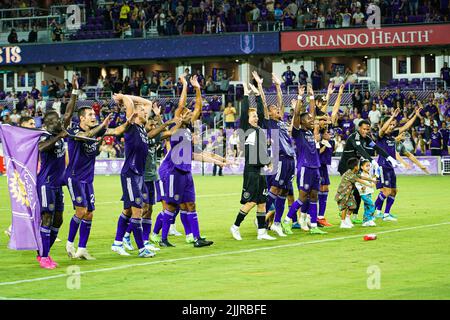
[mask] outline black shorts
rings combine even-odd
[[[249,202],[254,202],[258,204],[266,203],[268,193],[266,181],[266,175],[261,175],[259,170],[255,169],[247,170],[245,167],[244,172],[243,186],[241,198],[241,204],[245,204]]]

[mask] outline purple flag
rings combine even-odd
[[[38,145],[39,139],[44,131],[6,125],[0,125],[0,136],[2,141],[5,165],[6,169],[12,210],[12,225],[11,238],[9,244],[9,249],[22,250],[37,250],[42,251],[42,243],[40,235],[40,225],[41,221],[39,200],[36,186],[37,178],[38,156]]]

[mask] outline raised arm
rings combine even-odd
[[[331,121],[333,126],[337,126],[338,115],[339,113],[341,102],[345,86],[344,84],[341,84],[339,90],[337,98],[333,107],[331,118]]]
[[[323,113],[327,113],[328,106],[329,100],[330,102],[331,95],[334,91],[334,83],[332,82],[330,82],[328,86],[327,95],[326,93],[325,103],[323,103],[321,110]]]
[[[399,128],[399,134],[400,134],[410,129],[416,120],[422,110],[422,108],[420,107],[418,108],[417,108],[414,115],[406,124]]]
[[[131,95],[127,95],[125,96],[129,97],[134,104],[142,104],[144,107],[147,114],[149,114],[149,112],[151,109],[153,104],[152,101],[149,100],[141,97]]]
[[[314,92],[311,84],[309,82],[307,85],[307,88],[309,96],[309,112],[312,118],[315,119],[316,112],[316,108],[315,101]]]
[[[108,128],[111,118],[111,114],[108,114],[108,115],[101,124],[87,131],[81,131],[76,134],[76,136],[83,137],[87,137],[89,138],[96,137],[99,132],[103,130]]]
[[[393,120],[399,115],[400,111],[400,110],[398,107],[397,110],[396,108],[390,118],[386,121],[385,122],[381,128],[379,132],[379,136],[380,138],[383,137],[386,131],[389,127]]]
[[[50,138],[44,141],[39,142],[38,146],[39,152],[46,152],[52,149],[57,142],[60,141],[61,138],[63,138],[67,137],[68,133],[68,132],[63,128],[61,132],[57,135]]]
[[[186,104],[187,96],[187,83],[186,76],[185,74],[181,74],[180,77],[179,77],[183,85],[183,88],[181,93],[180,98],[177,109],[176,109],[174,114],[176,118],[177,117],[180,117],[182,111]]]
[[[256,71],[253,71],[252,74],[258,85],[258,87],[257,92],[255,92],[257,104],[258,108],[257,107],[258,113],[258,118],[262,117],[267,120],[269,119],[269,115],[266,98],[265,99],[265,94],[262,86],[263,80],[264,79],[260,78]],[[252,87],[252,91],[255,91],[254,85],[250,84],[249,85],[251,89]],[[258,96],[259,93],[259,98]]]
[[[73,75],[72,80],[72,85],[73,87],[71,96],[66,109],[65,113],[63,117],[63,127],[67,129],[70,125],[73,114],[75,107],[78,95],[78,91],[79,87],[78,82],[78,77],[75,75]]]
[[[130,97],[122,94],[114,94],[113,97],[114,101],[118,104],[123,103],[126,109],[126,117],[130,119],[135,112],[134,104]]]
[[[273,72],[272,74],[272,80],[275,85],[277,94],[277,107],[283,112],[284,112],[283,107],[283,102],[281,86],[281,81]]]
[[[130,125],[133,124],[137,116],[137,113],[133,113],[131,117],[126,119],[128,120],[123,124],[120,126],[115,128],[111,128],[107,129],[104,135],[107,136],[120,136],[124,134],[127,130]]]
[[[181,127],[182,123],[182,118],[174,118],[173,120],[175,124],[175,126],[174,126],[169,130],[164,131],[161,136],[161,140],[169,138]],[[170,143],[169,146],[170,148]]]
[[[198,82],[197,76],[195,75],[190,78],[190,81],[191,85],[195,88],[196,96],[194,111],[193,110],[192,118],[191,122],[193,123],[200,117],[202,109],[202,101],[200,85]]]
[[[249,102],[249,91],[246,83],[243,83],[244,95],[241,105],[240,124],[240,128],[244,130],[247,130],[249,126],[248,118]]]
[[[293,127],[297,129],[300,128],[300,117],[301,113],[305,112],[305,108],[303,102],[303,97],[305,89],[305,87],[303,86],[299,86],[298,89],[298,94],[296,106],[295,106],[293,119],[292,121]]]

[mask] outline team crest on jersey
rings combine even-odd
[[[140,204],[141,202],[141,197],[140,199],[139,197],[135,199],[136,204]]]
[[[148,197],[147,193],[143,193],[143,199],[147,199]]]
[[[284,180],[279,180],[279,184],[282,185],[284,184]]]
[[[82,198],[83,197],[79,196],[77,197],[76,198],[76,202],[78,203],[82,203]]]
[[[250,193],[246,191],[246,192],[243,193],[243,197],[246,199],[248,199],[250,197]]]
[[[389,185],[389,181],[385,181],[385,185],[388,186]]]
[[[177,202],[180,198],[181,197],[177,194],[176,195],[175,193],[174,198]]]
[[[55,205],[53,204],[49,204],[48,208],[49,208],[50,211],[53,211],[55,209]]]
[[[309,188],[309,184],[305,184],[304,187],[307,191]]]

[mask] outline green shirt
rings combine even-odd
[[[157,165],[157,153],[156,151],[159,144],[161,140],[161,133],[155,137],[151,139],[149,139],[148,148],[148,152],[146,160],[144,175],[144,180],[145,182],[152,181],[156,181],[160,178],[158,176]]]

